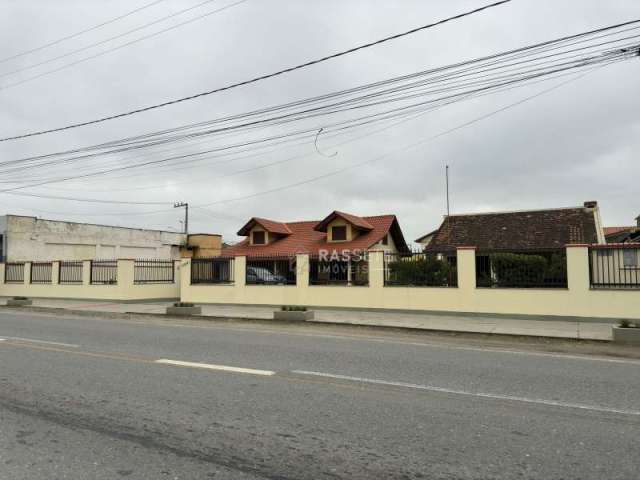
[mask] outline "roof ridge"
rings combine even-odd
[[[576,206],[572,207],[561,207],[541,209],[510,210],[506,211],[475,212],[463,213],[456,214],[444,215],[445,218],[450,217],[475,216],[486,215],[499,215],[504,214],[523,213],[546,212],[551,211],[574,210],[587,210],[587,208],[583,206]]]

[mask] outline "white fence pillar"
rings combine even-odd
[[[476,247],[457,247],[457,265],[458,287],[460,291],[473,291],[476,287]]]
[[[246,256],[236,256],[234,262],[234,284],[236,288],[244,288],[246,283]]]
[[[310,258],[308,254],[296,254],[296,287],[301,288],[305,288],[309,286],[310,261],[309,258]]]
[[[590,287],[589,258],[589,246],[584,244],[573,244],[566,246],[567,266],[567,275],[568,289],[573,292],[581,292],[588,291]]]
[[[24,265],[24,274],[23,283],[28,286],[31,282],[31,274],[32,262],[25,262]]]
[[[369,282],[369,286],[373,288],[384,288],[384,251],[379,250],[377,251],[370,251],[368,254]]]
[[[83,262],[82,277],[82,284],[85,285],[90,285],[91,283],[91,260],[84,260]]]
[[[55,285],[59,284],[59,268],[60,262],[58,261],[54,261],[52,262],[51,273],[51,285]]]

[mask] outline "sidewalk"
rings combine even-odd
[[[604,321],[600,322],[589,319],[585,321],[511,318],[502,316],[452,315],[422,313],[382,312],[320,309],[315,311],[315,321],[325,323],[376,326],[476,333],[498,334],[596,340],[612,340],[612,323]],[[57,308],[73,311],[117,313],[134,313],[165,314],[165,308],[172,302],[124,303],[80,300],[33,299],[33,307]],[[272,319],[274,307],[218,305],[202,305],[202,316],[247,319]]]

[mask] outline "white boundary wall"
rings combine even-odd
[[[234,285],[190,285],[190,261],[184,265],[181,277],[181,301],[200,303],[255,305],[296,305],[303,306],[406,310],[556,316],[640,319],[640,290],[590,289],[588,246],[584,245],[567,246],[568,288],[525,289],[511,288],[476,288],[475,248],[462,248],[457,250],[458,288],[436,287],[412,287],[384,286],[384,253],[380,251],[369,252],[369,286],[310,286],[308,279],[308,255],[297,255],[297,286],[245,285],[246,257],[235,257]]]
[[[161,299],[178,299],[180,295],[180,261],[174,261],[174,283],[156,283],[134,284],[134,259],[118,259],[117,264],[117,284],[90,284],[90,277],[91,261],[83,260],[82,283],[74,284],[59,284],[58,280],[59,268],[59,262],[52,262],[52,282],[45,284],[30,284],[31,262],[25,262],[23,283],[5,283],[5,263],[0,264],[0,296],[10,297],[15,296],[24,296],[32,298],[57,298],[80,299],[93,299],[119,301],[131,301]]]

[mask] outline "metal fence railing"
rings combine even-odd
[[[270,256],[268,257],[248,257],[246,260],[246,285],[296,285],[296,256]]]
[[[24,278],[25,262],[6,262],[5,265],[5,283],[24,283]]]
[[[364,253],[357,256],[336,259],[319,256],[310,256],[309,261],[309,285],[333,285],[356,286],[367,286],[369,283],[369,269],[368,256]]]
[[[31,262],[30,279],[30,284],[48,284],[52,282],[52,262]]]
[[[567,288],[567,265],[565,249],[548,249],[544,250],[481,250],[476,252],[476,287],[487,288]]]
[[[134,284],[160,283],[174,283],[174,264],[173,260],[152,259],[140,259],[134,261]]]
[[[456,251],[437,254],[425,253],[421,251],[406,253],[384,252],[384,286],[447,287],[458,287]]]
[[[213,257],[209,258],[195,258],[191,260],[191,284],[228,284],[234,282],[234,259],[231,257]]]
[[[59,261],[59,274],[58,278],[59,284],[82,284],[83,280],[83,261]]]
[[[589,250],[589,258],[590,284],[592,288],[597,288],[640,289],[640,245],[636,244],[621,245],[599,246],[592,246]]]
[[[91,284],[117,284],[117,277],[118,269],[116,260],[92,260],[90,268],[90,280]]]

